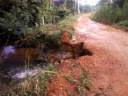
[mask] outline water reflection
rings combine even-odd
[[[8,45],[10,46],[6,46],[4,47],[2,57],[5,58],[9,58],[10,55],[11,57],[11,55],[16,53],[15,48],[14,46]]]
[[[29,68],[21,67],[23,68],[19,67],[21,68],[16,68],[10,71],[9,70],[8,76],[11,77],[12,80],[18,80],[26,78],[28,76],[35,75],[36,74],[41,70],[40,67],[29,66]]]
[[[13,80],[18,80],[23,79],[28,76],[31,76],[39,72],[40,70],[39,66],[38,68],[36,62],[35,62],[36,60],[36,55],[34,54],[35,52],[35,48],[20,48],[18,49],[11,45],[7,46],[6,46],[1,50],[0,51],[3,54],[1,55],[3,59],[2,63],[0,63],[0,79],[3,79],[1,80],[6,81],[8,77],[8,81],[6,82]],[[29,60],[28,58],[29,55]]]

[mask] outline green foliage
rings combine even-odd
[[[128,10],[127,12],[128,5],[127,0],[113,0],[113,3],[108,2],[110,1],[101,0],[100,3],[101,5],[99,9],[98,8],[94,14],[93,13],[92,19],[98,21],[111,24],[111,23],[115,23],[121,26],[123,26],[128,27],[127,25],[128,17]]]
[[[85,96],[86,92],[86,91],[90,90],[89,85],[90,81],[89,83],[89,79],[87,75],[85,75],[87,74],[82,71],[81,75],[78,79],[79,83],[78,83],[76,88],[79,95],[80,96]]]
[[[73,5],[68,2],[67,3],[67,8],[65,9],[64,10],[65,6],[60,6],[65,4],[62,4],[58,6],[58,7],[53,4],[55,3],[51,0],[5,0],[2,6],[0,6],[0,12],[2,15],[0,17],[0,30],[3,30],[3,28],[5,32],[9,32],[14,33],[20,35],[18,34],[23,34],[28,32],[28,30],[27,29],[32,27],[39,26],[43,26],[45,24],[54,24],[65,18],[66,16],[70,16],[68,15],[73,11],[70,9],[73,9]],[[72,2],[73,4],[73,1]]]
[[[72,17],[68,17],[58,22],[58,25],[61,27],[59,28],[66,30],[69,34],[69,36],[71,39],[74,33],[74,28],[72,27],[73,23],[77,20],[78,16],[70,16]]]
[[[89,85],[90,85],[90,81],[86,73],[85,74],[85,69],[81,69],[81,73],[79,78],[76,78],[74,77],[70,74],[68,74],[64,75],[65,79],[71,83],[71,84],[76,85],[76,89],[78,96],[86,96],[86,92],[90,90]]]
[[[60,35],[61,35],[63,31],[60,29],[59,29],[55,31],[52,31],[46,34],[45,41],[48,48],[53,48],[51,49],[55,48],[58,48],[60,44]]]
[[[101,8],[100,8],[94,13],[93,18],[95,20],[107,23],[115,23],[122,19],[123,19],[122,16],[122,10],[117,6],[116,6],[113,8],[112,8],[107,4],[109,3],[104,3]]]
[[[31,17],[28,12],[25,12],[24,10],[24,12],[20,9],[14,6],[10,9],[10,12],[4,12],[4,16],[2,17],[0,17],[0,26],[5,29],[7,29],[8,32],[13,32],[15,34],[21,34],[26,32],[28,27],[28,24],[31,18]]]
[[[128,20],[125,20],[120,22],[119,21],[118,25],[124,27],[128,27]]]
[[[118,6],[119,5],[113,6],[115,7],[109,6],[109,4],[108,3],[104,3],[101,7],[101,8],[98,9],[93,15],[93,19],[99,21],[107,23],[116,23],[125,19],[127,16],[124,15],[127,15],[123,12],[125,12],[125,8],[123,9]]]
[[[52,0],[17,0],[19,1],[15,0],[8,0],[10,1],[5,1],[5,4],[3,4],[7,6],[2,6],[0,10],[0,11],[2,15],[0,17],[0,29],[3,29],[7,31],[7,32],[11,32],[19,35],[20,34],[27,33],[27,29],[30,27],[32,27],[36,25],[37,23],[37,25],[41,25],[42,23],[42,17],[45,17],[48,12],[49,9],[48,9],[51,3],[48,3]]]
[[[28,28],[27,32],[28,30],[28,32],[24,34],[25,37],[20,40],[16,41],[15,43],[17,47],[35,47],[44,41],[45,36],[45,32],[42,31],[40,27],[34,27],[32,28]]]
[[[46,44],[48,48],[57,48],[59,46],[60,42],[60,36],[62,33],[62,29],[58,26],[49,25],[45,25],[42,27],[37,27],[29,28],[27,34],[25,34],[25,38],[23,38],[23,39],[16,42],[17,46],[22,47],[22,46],[27,47],[35,47],[40,44],[43,43],[45,43]]]
[[[18,46],[20,45],[21,46],[32,47],[40,44],[41,43],[46,43],[48,49],[49,48],[58,48],[60,44],[60,37],[64,30],[67,30],[65,31],[69,32],[69,37],[71,37],[71,39],[74,32],[73,27],[72,29],[71,23],[72,23],[79,17],[77,16],[72,16],[74,17],[67,18],[62,21],[57,25],[45,25],[41,27],[38,27],[28,28],[28,31],[26,35],[25,33],[25,38],[22,39],[22,41],[18,41],[17,43],[21,42],[20,43]],[[62,22],[66,22],[67,23],[62,23]]]
[[[72,24],[72,22],[73,24],[75,20],[76,21],[78,17],[79,16],[70,16],[72,17],[68,17],[58,22],[58,24],[62,27],[67,26],[71,26]]]
[[[13,34],[15,34],[15,36],[19,36],[20,38],[20,40],[15,43],[18,45],[20,45],[20,47],[24,46],[25,47],[32,47],[37,45],[41,42],[41,38],[47,42],[48,46],[58,46],[59,44],[59,36],[62,32],[62,29],[66,28],[71,34],[69,35],[72,35],[72,31],[71,22],[75,21],[76,19],[76,17],[70,17],[69,19],[70,14],[74,12],[74,8],[73,4],[74,4],[72,0],[70,1],[71,2],[67,1],[66,5],[67,3],[66,10],[64,4],[59,4],[59,6],[56,6],[53,1],[54,0],[6,0],[2,2],[4,2],[0,8],[0,15],[1,13],[0,20],[0,34],[2,35],[6,32]],[[44,39],[43,35],[46,35]],[[67,18],[66,19],[66,20],[63,19]],[[56,23],[60,22],[59,23],[59,24]],[[55,25],[56,25],[58,26],[53,26]],[[53,23],[54,25],[52,26]],[[57,28],[54,28],[55,27]],[[40,35],[42,36],[39,36]]]
[[[123,15],[125,20],[128,20],[128,10],[127,12],[128,8],[128,2],[126,3],[124,3],[123,8]]]

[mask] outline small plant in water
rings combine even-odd
[[[44,96],[46,93],[46,86],[48,82],[52,77],[52,76],[56,74],[55,69],[55,65],[53,64],[49,64],[49,65],[43,68],[37,75],[29,77],[26,78],[24,82],[20,83],[15,91],[10,93],[11,95],[8,96]]]

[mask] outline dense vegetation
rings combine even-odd
[[[100,0],[99,4],[98,2],[98,7],[100,4],[100,8],[99,6],[96,11],[93,15],[93,19],[97,21],[98,21],[111,24],[117,24],[121,26],[128,27],[128,10],[127,12],[128,5],[128,1],[126,0]]]
[[[13,35],[11,39],[11,40],[16,37],[21,40],[23,41],[24,37],[28,37],[28,33],[30,36],[30,32],[32,34],[36,34],[36,36],[38,32],[49,33],[45,31],[48,25],[52,25],[48,27],[50,27],[53,25],[57,25],[60,21],[67,17],[78,14],[77,13],[77,3],[72,0],[61,0],[58,2],[57,2],[54,0],[1,0],[0,3],[0,36],[2,40],[0,41],[5,42],[3,41],[7,39],[2,39],[6,37],[7,38],[9,34]],[[49,31],[48,29],[47,31]],[[51,29],[50,31],[52,31]]]
[[[0,3],[0,44],[4,44],[8,41],[12,41],[14,44],[14,41],[16,45],[26,47],[24,46],[29,47],[37,45],[40,43],[40,40],[38,40],[42,38],[48,41],[50,40],[47,38],[53,38],[50,41],[54,41],[51,43],[55,43],[55,45],[58,45],[58,38],[56,38],[64,29],[71,31],[71,24],[67,24],[67,20],[68,20],[72,21],[74,17],[71,16],[76,16],[80,11],[83,12],[89,12],[93,8],[88,5],[82,6],[78,4],[77,0],[58,0],[60,1],[52,0],[1,0]],[[47,35],[45,39],[44,36],[44,35]],[[56,34],[53,33],[59,33],[55,36]],[[54,34],[52,36],[51,33],[52,33]]]

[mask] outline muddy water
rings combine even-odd
[[[38,72],[40,69],[41,68],[37,67],[37,65],[35,61],[36,61],[36,57],[35,50],[36,52],[35,48],[21,48],[17,49],[13,46],[9,45],[11,46],[7,46],[0,49],[1,56],[0,65],[0,80],[3,82],[10,82],[14,80],[19,80],[23,79],[29,75],[32,75]]]
[[[24,80],[27,76],[31,76],[36,74],[37,73],[42,69],[36,65],[38,65],[36,61],[37,55],[36,57],[35,51],[36,53],[36,49],[34,48],[20,48],[18,49],[13,46],[9,45],[10,46],[1,47],[0,50],[0,96],[7,96],[4,94],[10,93],[12,89],[13,90],[16,87],[18,83]],[[13,85],[11,85],[12,83],[13,81]]]

